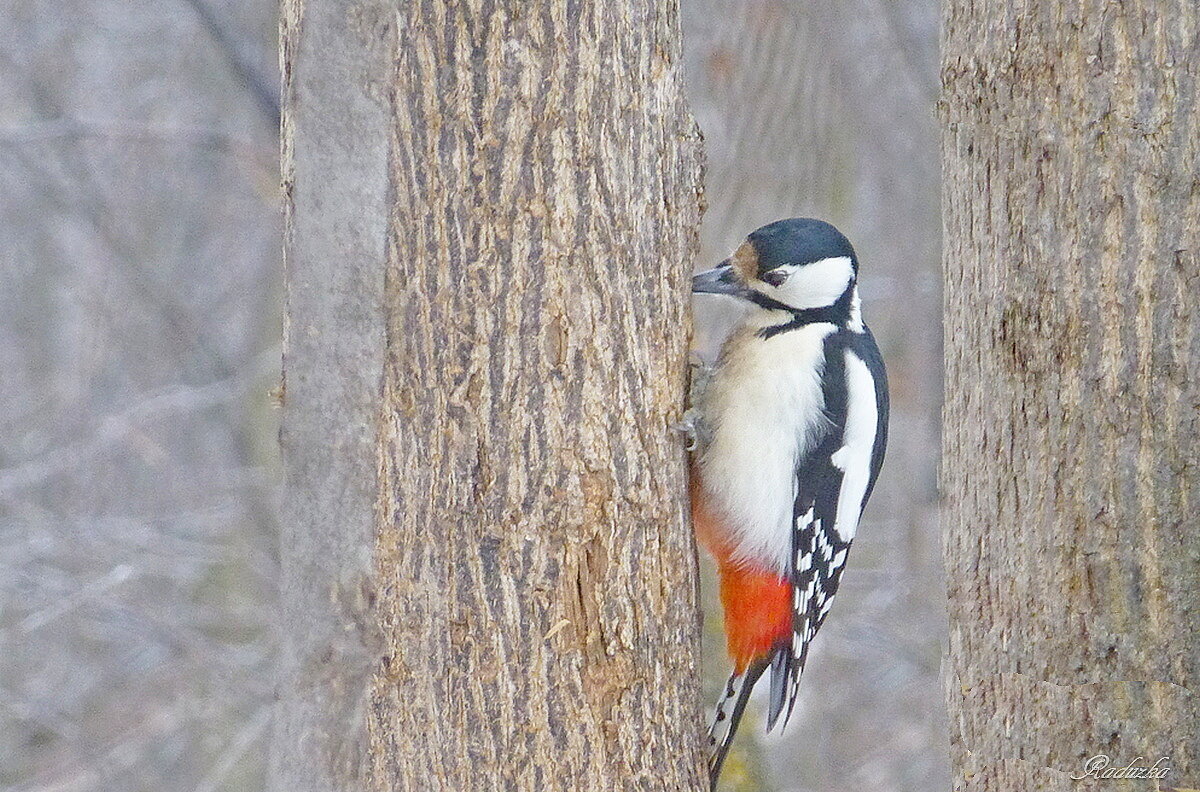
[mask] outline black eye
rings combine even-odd
[[[760,276],[763,281],[775,287],[779,287],[787,280],[789,273],[780,268],[765,272]]]

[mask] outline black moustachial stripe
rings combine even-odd
[[[806,309],[793,308],[758,292],[753,292],[747,297],[761,307],[771,310],[787,311],[793,317],[784,323],[764,328],[757,333],[762,339],[769,339],[781,333],[815,323],[830,323],[842,325],[849,321],[851,304],[856,283],[852,279],[845,291],[832,305]]]

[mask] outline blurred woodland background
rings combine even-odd
[[[280,469],[276,441],[282,279],[278,206],[275,3],[10,0],[0,29],[0,685],[0,788],[8,790],[256,790],[262,787],[272,700]],[[725,776],[727,788],[742,790],[926,790],[949,787],[946,724],[938,673],[945,628],[945,604],[936,520],[936,468],[941,385],[938,166],[934,104],[937,88],[937,4],[931,0],[851,0],[836,4],[773,0],[683,0],[686,75],[693,110],[707,138],[707,205],[699,267],[723,258],[746,232],[780,216],[815,215],[834,221],[856,243],[863,267],[864,311],[887,357],[894,406],[888,462],[865,518],[838,602],[816,645],[794,721],[785,735],[762,738],[761,719],[751,718]],[[698,344],[710,354],[733,317],[713,299],[697,306]],[[705,636],[712,690],[726,673],[715,621]]]

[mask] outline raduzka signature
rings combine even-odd
[[[1161,757],[1151,765],[1144,765],[1145,758],[1140,755],[1124,766],[1114,766],[1109,756],[1102,754],[1098,754],[1088,759],[1084,764],[1083,771],[1070,777],[1074,780],[1081,780],[1086,778],[1103,779],[1165,779],[1170,770],[1169,761],[1166,757]]]

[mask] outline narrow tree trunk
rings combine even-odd
[[[361,13],[348,16],[342,4],[316,0],[286,0],[282,5],[283,126],[281,132],[281,167],[284,189],[286,303],[281,439],[285,468],[285,494],[281,514],[280,583],[282,642],[269,785],[272,792],[352,792],[361,788],[367,747],[365,723],[370,680],[380,650],[369,596],[374,587],[370,553],[375,521],[377,421],[383,368],[385,326],[382,305],[388,211],[388,105],[382,88],[391,77],[392,49],[387,35],[391,15],[380,13],[375,25]]]
[[[686,374],[689,276],[699,218],[698,135],[682,101],[677,6],[652,0],[545,0],[537,2],[414,0],[398,9],[385,310],[387,331],[381,430],[376,572],[385,649],[370,708],[371,787],[380,790],[675,790],[704,788],[697,683],[696,568],[686,509],[683,442],[670,427],[680,419]]]
[[[1200,776],[1200,443],[1200,111],[1200,13],[1194,1],[1063,4],[1037,0],[1020,5],[952,0],[946,6],[943,72],[945,133],[946,391],[943,474],[950,639],[947,678],[957,788],[997,790],[1069,789],[1089,757],[1106,754],[1114,765],[1152,764],[1162,756],[1170,770],[1161,788],[1196,786]],[[1152,782],[1135,782],[1131,788],[1159,788]]]

